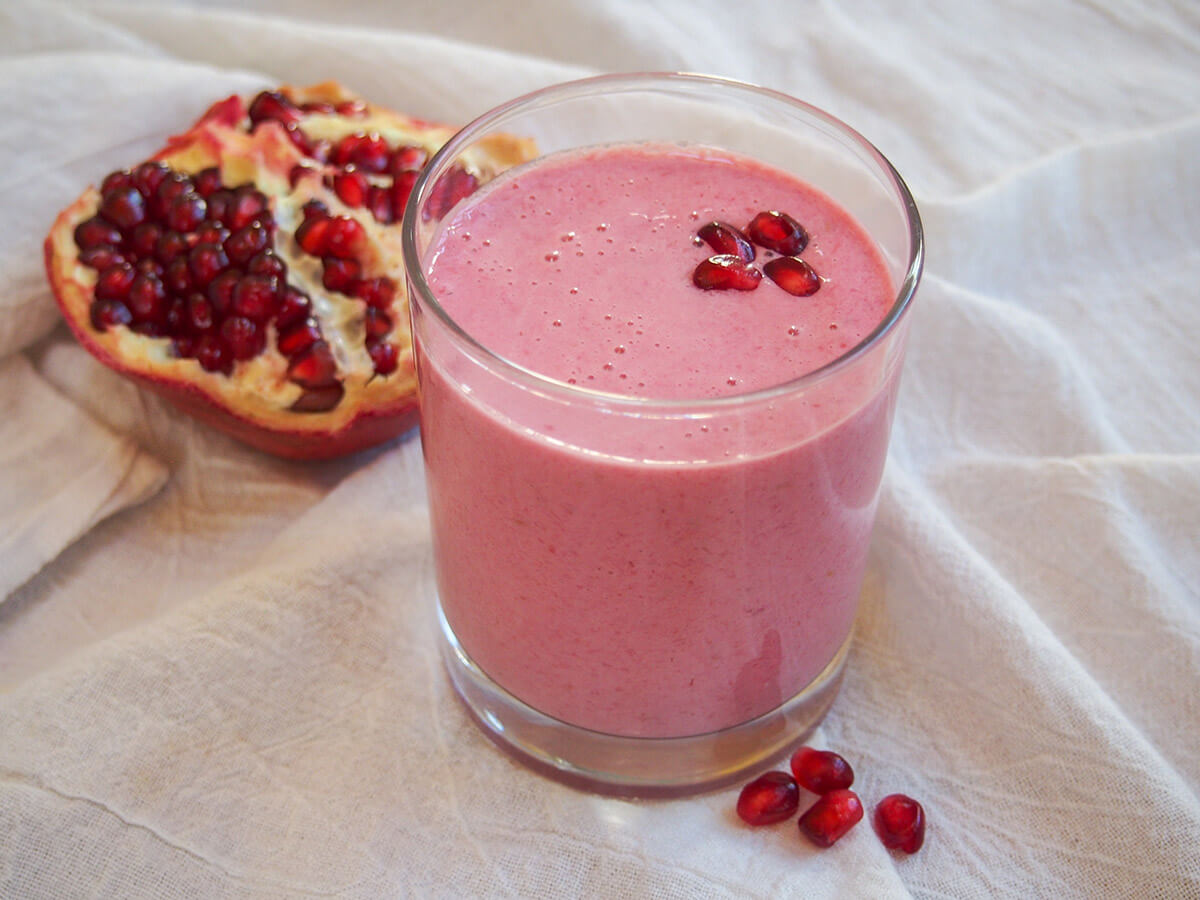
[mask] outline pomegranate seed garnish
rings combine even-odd
[[[348,206],[355,208],[361,207],[365,203],[369,186],[369,182],[364,174],[348,166],[345,171],[335,174],[332,178],[332,185],[339,198]]]
[[[843,757],[830,751],[816,750],[806,746],[797,750],[791,758],[790,765],[792,773],[799,785],[816,794],[823,794],[832,790],[849,788],[853,784],[854,774],[850,765]]]
[[[134,268],[125,261],[111,266],[102,271],[98,277],[94,291],[96,298],[104,300],[109,299],[125,300],[136,276]]]
[[[271,235],[261,222],[254,221],[230,235],[224,243],[224,249],[233,263],[241,265],[247,262],[254,256],[265,249],[270,242]]]
[[[188,258],[188,263],[193,285],[198,288],[204,288],[229,265],[229,259],[220,244],[210,243],[201,243],[191,249]]]
[[[331,220],[327,217],[314,216],[305,220],[296,230],[295,237],[298,244],[306,252],[315,256],[322,256],[326,249]]]
[[[337,368],[328,345],[323,341],[317,341],[301,354],[292,360],[288,368],[288,378],[305,388],[319,388],[333,383],[336,378]]]
[[[760,776],[745,786],[740,792],[736,807],[738,816],[749,825],[756,826],[776,823],[791,817],[799,807],[799,790],[793,778],[785,772],[771,771]]]
[[[233,301],[233,292],[243,276],[241,272],[236,269],[227,269],[216,276],[208,285],[207,292],[208,297],[218,315],[224,315],[231,309]]]
[[[385,340],[372,338],[366,341],[366,348],[372,360],[376,374],[387,375],[395,371],[398,365],[398,354],[395,346]]]
[[[101,244],[81,251],[79,258],[80,262],[98,271],[102,271],[114,265],[127,262],[126,258],[113,245]]]
[[[761,281],[762,275],[757,269],[749,265],[737,255],[713,255],[700,263],[693,272],[693,284],[704,290],[726,290],[733,289],[743,291],[755,290]]]
[[[271,250],[267,249],[252,257],[246,267],[247,274],[273,276],[282,280],[287,272],[286,263]]]
[[[800,818],[798,823],[799,829],[811,842],[820,847],[829,847],[851,830],[862,818],[864,813],[860,799],[853,791],[846,789],[837,789],[822,795]]]
[[[137,166],[131,172],[131,179],[133,184],[146,199],[154,197],[159,187],[169,171],[165,164],[155,161],[148,161]]]
[[[364,319],[365,331],[368,338],[381,338],[390,332],[393,327],[393,323],[389,315],[376,307],[368,306]]]
[[[875,810],[873,821],[875,830],[883,844],[890,849],[900,850],[909,854],[917,852],[923,844],[925,833],[925,817],[923,808],[920,803],[903,794],[891,794],[880,801]]]
[[[286,356],[291,357],[306,349],[322,337],[318,323],[310,318],[293,325],[280,333],[277,342],[277,346],[280,352]]]
[[[129,309],[119,300],[96,300],[90,306],[90,317],[92,325],[98,330],[102,331],[112,326],[121,325],[128,325],[132,320],[132,315]]]
[[[795,296],[811,296],[821,287],[821,279],[809,264],[802,259],[792,256],[782,256],[767,262],[763,267],[763,272],[786,292]]]
[[[353,287],[353,295],[363,300],[370,306],[383,309],[389,308],[395,296],[395,284],[391,279],[384,277],[360,280]]]
[[[279,280],[273,276],[255,275],[245,275],[235,287],[232,296],[232,308],[239,315],[259,321],[265,320],[277,305],[279,297]]]
[[[789,215],[776,211],[765,211],[757,214],[746,227],[745,232],[756,244],[786,256],[793,256],[803,251],[808,243],[809,237],[802,225]]]
[[[392,222],[402,219],[407,203],[419,174],[413,171],[400,172],[395,178],[391,190],[391,204]]]
[[[311,310],[311,305],[308,296],[288,285],[285,289],[283,298],[276,314],[276,324],[278,329],[283,330],[308,317]]]
[[[82,251],[101,245],[117,246],[122,240],[121,233],[115,226],[98,217],[93,217],[79,224],[76,228],[74,234],[75,243]]]
[[[220,331],[222,339],[234,360],[244,360],[252,358],[260,352],[265,344],[265,340],[263,332],[255,322],[242,316],[233,316],[224,320],[221,325]]]
[[[232,370],[232,359],[216,335],[212,334],[203,334],[196,340],[194,351],[194,356],[204,369],[211,372],[221,372],[228,375]]]
[[[706,243],[718,254],[738,256],[748,263],[754,260],[756,256],[755,248],[744,234],[736,227],[720,221],[713,221],[701,227],[697,232],[697,236]]]
[[[328,256],[323,258],[324,264],[322,282],[327,289],[346,293],[350,293],[358,279],[362,268],[356,260]]]
[[[196,192],[206,199],[222,187],[220,170],[216,167],[211,167],[201,171],[194,176],[195,188]]]
[[[139,274],[134,280],[130,288],[127,302],[130,309],[135,318],[139,320],[157,320],[165,317],[166,307],[166,290],[160,279],[152,275]]]
[[[272,120],[284,123],[296,122],[300,117],[300,112],[290,100],[278,91],[263,91],[256,96],[251,103],[248,110],[248,115],[252,123],[256,125],[264,121]]]
[[[350,259],[358,256],[367,244],[367,235],[362,225],[355,219],[348,216],[338,216],[328,221],[329,225],[325,238],[325,253],[343,259]]]
[[[124,231],[128,231],[146,219],[146,203],[141,194],[131,184],[114,189],[103,195],[99,208],[100,215]]]
[[[167,227],[180,232],[191,232],[204,220],[207,209],[206,201],[192,190],[174,198],[165,213],[165,223]]]

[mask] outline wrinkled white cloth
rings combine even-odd
[[[535,0],[519,5],[264,2],[77,4],[11,0],[0,13],[0,367],[0,566],[0,898],[396,896],[733,897],[1200,897],[1200,352],[1200,7],[1176,0],[906,5],[850,0],[788,10],[768,2]],[[266,458],[192,422],[95,363],[59,328],[40,266],[39,242],[55,213],[85,184],[147,151],[223,93],[332,78],[416,115],[461,123],[507,97],[578,74],[635,69],[689,69],[757,81],[822,105],[868,135],[906,176],[924,216],[929,249],[856,637],[841,696],[814,740],[853,761],[864,801],[902,790],[923,800],[931,823],[925,849],[910,859],[888,854],[864,823],[827,852],[804,845],[792,824],[750,831],[734,817],[734,789],[667,803],[596,798],[546,781],[499,754],[458,707],[437,660],[419,442],[415,435],[350,460],[308,466]],[[21,436],[66,432],[170,467],[165,488],[73,539],[119,503],[69,491],[18,453]],[[11,521],[23,497],[66,498],[42,523],[56,534],[50,559],[20,558],[27,572],[9,577]]]

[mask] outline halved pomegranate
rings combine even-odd
[[[354,452],[395,437],[416,423],[417,399],[398,226],[417,172],[455,129],[413,119],[366,102],[333,82],[309,87],[265,91],[248,101],[235,95],[212,106],[191,129],[173,138],[152,159],[108,176],[59,215],[45,242],[46,268],[59,306],[79,342],[101,362],[151,388],[197,417],[262,450],[290,458],[327,458]],[[500,135],[478,148],[436,186],[435,211],[443,213],[482,183],[534,154],[532,141]]]

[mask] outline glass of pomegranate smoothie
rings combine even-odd
[[[422,433],[444,657],[455,688],[488,735],[526,762],[569,782],[606,792],[641,796],[682,794],[727,784],[789,750],[818,724],[836,695],[854,624],[904,352],[908,311],[920,274],[923,238],[915,205],[899,175],[874,147],[838,120],[793,98],[750,85],[694,75],[641,74],[599,77],[552,87],[504,104],[466,127],[432,160],[413,192],[402,228],[420,387]],[[534,138],[540,156],[477,187],[473,157],[508,136]]]

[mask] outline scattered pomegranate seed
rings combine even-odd
[[[738,256],[748,263],[753,261],[757,255],[754,247],[746,236],[736,227],[720,221],[713,221],[701,227],[697,232],[697,236],[706,243],[718,254]]]
[[[923,808],[920,803],[905,795],[897,793],[889,795],[879,802],[875,810],[873,820],[875,831],[884,845],[890,849],[897,849],[909,854],[917,852],[923,844],[925,833],[925,817]]]
[[[302,213],[305,220],[312,218],[323,218],[328,217],[329,213],[328,207],[321,200],[315,199],[311,199],[304,204],[302,208]]]
[[[94,291],[96,298],[103,300],[113,299],[124,300],[127,296],[136,276],[134,268],[126,262],[121,262],[107,268],[100,273]]]
[[[74,236],[76,245],[82,250],[86,250],[102,245],[116,246],[122,242],[122,236],[119,230],[113,225],[98,217],[93,217],[79,224],[75,229]]]
[[[329,290],[350,293],[358,280],[361,270],[360,264],[355,259],[344,259],[326,255],[323,259],[323,268],[322,283]]]
[[[364,205],[370,185],[365,175],[350,166],[347,169],[332,176],[331,180],[334,190],[343,203],[353,208],[357,208]]]
[[[339,216],[331,218],[325,241],[325,253],[343,259],[352,259],[361,253],[367,244],[367,237],[364,227],[355,219],[348,216]]]
[[[854,776],[852,768],[844,758],[831,751],[818,750],[805,746],[797,750],[790,759],[790,766],[797,783],[805,789],[817,794],[825,794],[832,790],[849,788],[853,784]]]
[[[352,295],[364,300],[369,306],[385,309],[389,307],[394,299],[396,287],[391,279],[384,277],[360,280],[353,285]]]
[[[337,368],[330,349],[324,341],[317,341],[290,362],[288,369],[288,375],[291,380],[305,388],[319,388],[333,383],[336,377]]]
[[[757,269],[749,265],[740,256],[724,254],[712,256],[700,263],[693,272],[693,284],[704,290],[726,290],[733,289],[743,291],[755,290],[761,281],[762,275]]]
[[[145,200],[133,185],[129,184],[109,191],[102,196],[98,212],[102,217],[124,231],[131,229],[145,220],[147,211]]]
[[[376,374],[387,375],[395,371],[398,365],[398,355],[395,346],[384,340],[376,338],[369,338],[366,342],[366,348],[372,360]]]
[[[392,330],[393,322],[386,312],[368,305],[365,316],[364,322],[367,338],[381,338]]]
[[[814,804],[800,817],[798,824],[800,832],[816,845],[825,848],[831,846],[853,828],[864,816],[863,806],[858,796],[850,789],[835,789],[820,796]]]
[[[327,246],[328,234],[332,220],[328,217],[315,216],[305,219],[295,232],[295,238],[299,246],[306,252],[315,256],[323,255]]]
[[[791,817],[797,811],[799,803],[799,791],[795,780],[785,772],[770,771],[753,780],[744,787],[739,795],[736,808],[739,817],[749,825],[756,826],[776,823]]]
[[[763,272],[786,292],[795,296],[811,296],[821,287],[821,279],[809,264],[802,259],[792,256],[782,256],[767,262],[763,267]]]
[[[765,211],[757,214],[746,227],[745,234],[758,245],[777,252],[785,256],[793,256],[803,251],[808,243],[809,237],[804,228],[790,215],[776,211]]]

